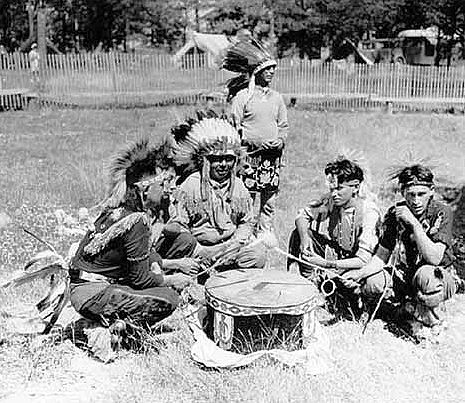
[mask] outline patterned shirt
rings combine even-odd
[[[256,86],[252,96],[249,100],[248,89],[241,90],[234,98],[232,102],[231,113],[237,128],[242,130],[242,139],[258,143],[275,140],[281,138],[285,142],[287,138],[288,130],[288,125],[287,110],[282,95],[272,89]]]
[[[180,186],[177,194],[173,200],[170,213],[170,222],[178,223],[187,231],[191,232],[202,245],[214,245],[225,241],[232,237],[246,240],[252,233],[252,201],[248,192],[240,178],[235,178],[231,200],[229,196],[230,181],[220,184],[210,181],[208,188],[209,194],[202,196],[201,191],[201,177],[199,172],[194,172]]]
[[[413,237],[412,229],[400,224],[396,218],[394,205],[387,212],[382,225],[382,234],[379,244],[391,252],[393,252],[399,240],[399,249],[398,264],[407,268],[415,270],[422,265],[426,263],[418,250],[417,246]],[[425,211],[419,220],[428,237],[434,242],[441,242],[447,247],[440,265],[444,266],[448,266],[455,260],[452,251],[452,236],[453,214],[450,207],[436,200],[431,199]]]
[[[358,257],[364,262],[368,262],[375,251],[378,241],[378,232],[381,216],[380,211],[376,203],[370,200],[355,198],[346,206],[342,207],[335,206],[332,198],[327,195],[318,200],[313,201],[306,207],[298,211],[297,218],[303,218],[308,222],[309,228],[317,232],[323,231],[323,227],[327,227],[327,234],[337,254],[339,259]]]

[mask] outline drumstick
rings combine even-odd
[[[265,286],[270,285],[289,285],[308,286],[312,285],[311,286],[315,287],[316,286],[312,283],[304,284],[306,283],[294,283],[278,282],[266,281],[262,281],[258,283],[252,288],[255,290],[262,290]]]
[[[316,270],[320,270],[328,273],[335,277],[345,280],[348,280],[341,276],[337,274],[333,271],[307,262],[302,259],[287,252],[279,248],[279,244],[277,239],[274,233],[270,231],[266,231],[255,240],[249,244],[249,247],[255,246],[256,244],[261,243],[267,248],[275,251],[278,253]]]
[[[347,280],[342,276],[329,269],[324,268],[316,265],[311,264],[307,262],[302,259],[295,256],[275,246],[273,249],[274,250],[279,253],[300,263],[310,267],[316,270],[320,270],[328,273],[335,277],[345,280]]]
[[[231,254],[236,252],[243,246],[238,244],[233,243],[225,248],[225,249],[218,251],[214,256],[210,257],[215,260],[213,264],[200,272],[193,276],[195,278],[208,273],[217,267],[222,265],[225,261],[225,260],[229,259]],[[205,259],[206,262],[209,259]]]

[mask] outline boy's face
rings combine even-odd
[[[359,185],[354,185],[347,182],[340,182],[332,176],[328,176],[328,184],[331,198],[336,206],[339,207],[345,206],[357,194],[359,189]]]
[[[403,189],[402,194],[408,207],[415,217],[418,217],[422,215],[426,209],[430,199],[433,195],[434,189],[431,187],[424,185],[413,185]]]
[[[222,182],[230,177],[233,168],[235,163],[236,158],[232,155],[213,155],[208,157],[210,164],[210,178],[218,182]]]

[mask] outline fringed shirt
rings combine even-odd
[[[151,263],[156,262],[161,264],[161,257],[156,254],[150,254],[149,247],[151,233],[148,216],[142,212],[137,212],[121,207],[114,209],[107,209],[98,217],[94,224],[94,228],[88,231],[79,245],[78,250],[72,261],[71,278],[81,271],[102,275],[110,279],[129,286],[135,289],[143,289],[158,286],[163,283],[163,275],[151,272]]]
[[[180,186],[172,202],[170,214],[170,223],[177,223],[187,231],[191,232],[202,245],[215,245],[233,238],[246,240],[252,233],[252,201],[249,194],[242,181],[238,178],[234,178],[234,184],[231,193],[231,179],[221,184],[211,180],[207,184],[206,194],[202,194],[201,177],[200,172],[194,172]]]

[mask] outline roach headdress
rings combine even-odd
[[[126,196],[127,188],[140,181],[144,176],[157,175],[160,170],[165,170],[174,165],[172,159],[171,150],[171,146],[167,138],[159,146],[150,146],[148,139],[141,139],[124,149],[115,156],[110,163],[108,169],[108,189],[106,198],[104,202],[104,207],[117,207],[126,201]]]
[[[428,156],[426,157],[420,157],[416,155],[411,151],[407,151],[401,160],[389,167],[387,174],[390,180],[397,180],[401,189],[414,185],[434,186],[434,175],[432,170],[437,167],[432,158]]]

